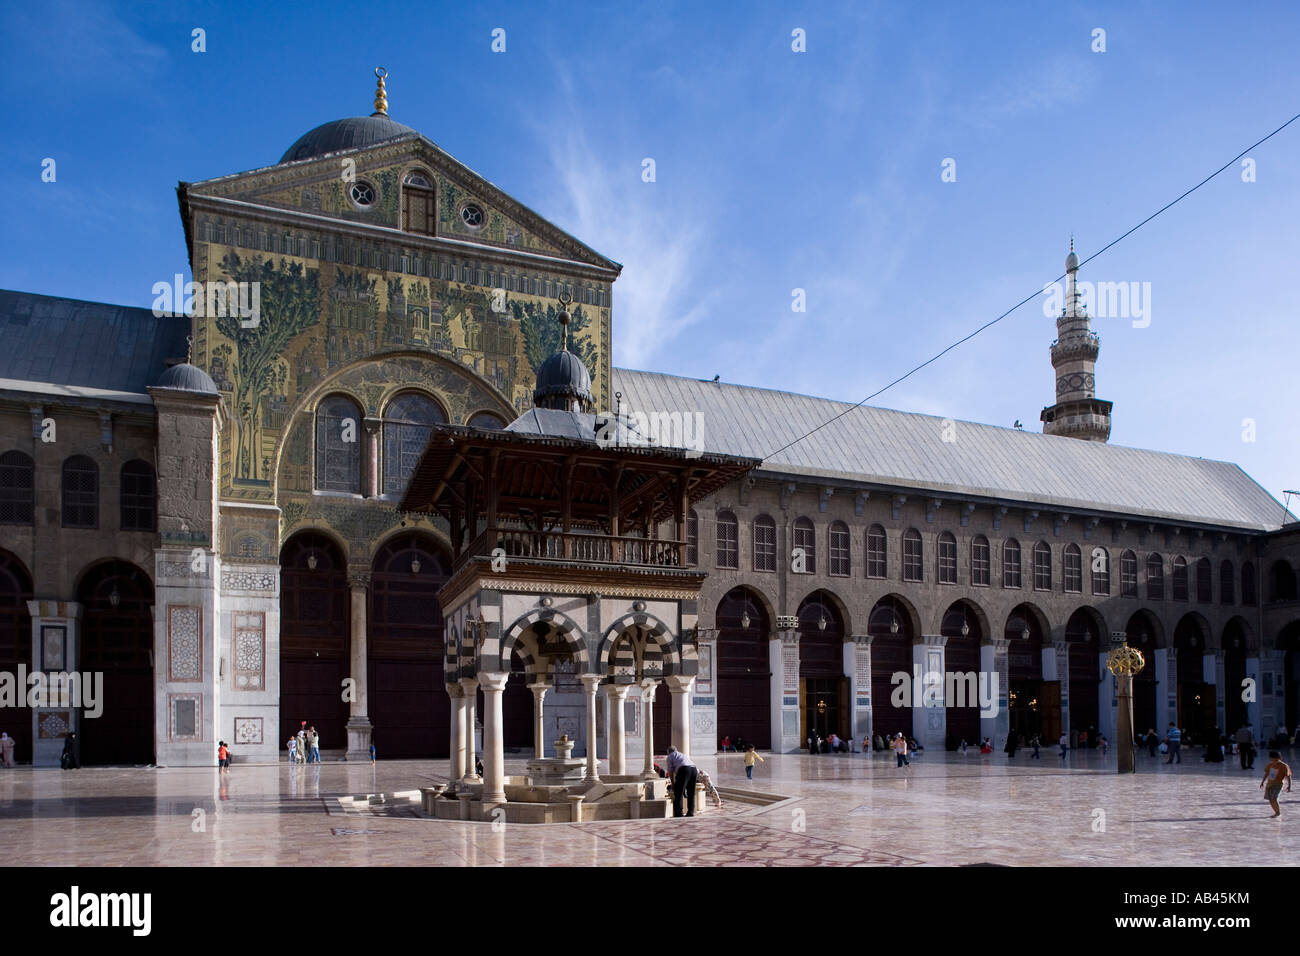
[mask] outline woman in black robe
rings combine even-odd
[[[1013,730],[1008,733],[1008,735],[1004,750],[1010,758],[1014,758],[1019,745],[1019,736],[1017,732]]]
[[[1206,762],[1222,763],[1224,759],[1220,733],[1217,728],[1207,733],[1207,739],[1204,760]]]
[[[61,758],[61,764],[64,769],[80,769],[79,741],[75,732],[70,732],[65,738],[65,742]]]

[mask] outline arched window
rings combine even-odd
[[[1148,600],[1163,600],[1165,595],[1163,557],[1158,553],[1150,553],[1147,560],[1147,592]]]
[[[1269,575],[1270,590],[1269,599],[1273,602],[1277,602],[1295,600],[1297,596],[1297,584],[1295,572],[1289,562],[1285,560],[1276,560],[1271,567]]]
[[[1256,582],[1256,573],[1252,562],[1243,562],[1241,571],[1242,581],[1241,586],[1242,604],[1246,606],[1256,606],[1258,602]]]
[[[1125,598],[1138,598],[1137,561],[1136,554],[1131,550],[1125,550],[1121,556],[1121,596]]]
[[[1220,600],[1221,604],[1231,605],[1235,602],[1234,572],[1233,563],[1229,560],[1222,560],[1220,567]]]
[[[120,477],[120,530],[155,531],[155,517],[156,485],[154,469],[147,461],[133,460],[123,465]]]
[[[971,549],[971,582],[973,586],[990,586],[990,568],[991,562],[989,540],[983,535],[978,535],[972,540]]]
[[[1063,585],[1065,593],[1080,593],[1082,581],[1081,566],[1081,550],[1077,544],[1071,543],[1065,549],[1063,557]]]
[[[436,208],[435,193],[432,177],[423,171],[413,171],[404,178],[402,190],[403,210],[403,227],[405,231],[428,236],[436,235]]]
[[[383,495],[402,496],[413,471],[425,449],[433,426],[447,422],[447,416],[435,400],[421,392],[402,392],[390,401],[384,412],[383,425],[384,458],[383,469]]]
[[[1196,591],[1198,603],[1212,603],[1212,568],[1210,560],[1206,557],[1202,557],[1196,563]]]
[[[1172,598],[1176,601],[1187,601],[1189,597],[1189,578],[1187,562],[1183,557],[1179,556],[1173,559],[1172,572]]]
[[[335,395],[324,399],[316,410],[316,465],[315,486],[317,490],[361,494],[361,447],[363,435],[361,407],[347,397]]]
[[[885,578],[887,574],[887,535],[882,526],[876,524],[869,528],[866,538],[866,572],[868,578]]]
[[[814,525],[811,520],[801,517],[795,521],[793,538],[795,549],[802,549],[804,560],[804,573],[811,574],[816,574],[816,546]]]
[[[915,529],[909,529],[903,536],[903,580],[909,582],[923,582],[923,545],[920,533]]]
[[[98,524],[98,467],[92,459],[82,455],[75,455],[65,460],[62,469],[62,526],[68,528],[96,528]]]
[[[471,427],[477,428],[483,430],[504,430],[505,424],[500,417],[489,412],[478,412],[469,418],[467,424]]]
[[[848,527],[843,522],[837,521],[831,524],[829,535],[829,573],[834,576],[849,576],[851,572],[850,540]]]
[[[775,572],[777,568],[776,555],[776,527],[774,519],[766,515],[760,515],[755,519],[753,527],[753,545],[754,551],[753,566],[755,571]]]
[[[697,512],[692,507],[688,514],[686,524],[686,562],[688,566],[698,566],[699,521]]]
[[[717,568],[732,569],[738,569],[738,523],[736,517],[731,512],[723,511],[717,514],[716,563]]]
[[[1007,540],[1003,546],[1003,561],[1002,582],[1004,588],[1021,588],[1021,549],[1017,540],[1013,538]]]
[[[32,459],[22,451],[12,450],[0,455],[0,524],[31,525],[34,520],[34,464]]]
[[[1110,595],[1110,571],[1109,566],[1110,554],[1107,549],[1098,546],[1093,548],[1090,563],[1093,595]]]
[[[938,580],[940,584],[957,584],[957,546],[955,537],[949,532],[943,532],[940,536],[938,542]]]
[[[1052,562],[1050,546],[1046,542],[1040,541],[1034,545],[1033,555],[1034,590],[1051,590],[1052,584]]]

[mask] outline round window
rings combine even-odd
[[[373,186],[365,181],[357,181],[350,186],[349,195],[353,202],[359,206],[366,207],[373,205],[376,199],[376,194]]]
[[[461,213],[464,223],[471,228],[477,228],[481,226],[484,220],[484,214],[479,206],[472,204],[468,204],[462,208]]]

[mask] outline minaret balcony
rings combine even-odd
[[[1051,353],[1053,361],[1083,358],[1095,361],[1099,353],[1100,342],[1098,334],[1093,331],[1080,334],[1075,334],[1055,340],[1051,343]]]

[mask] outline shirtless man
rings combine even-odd
[[[1278,802],[1278,797],[1281,791],[1283,779],[1286,781],[1287,792],[1291,792],[1291,771],[1289,766],[1281,760],[1279,750],[1270,750],[1269,754],[1270,760],[1264,769],[1264,777],[1259,787],[1265,788],[1266,798],[1273,810],[1273,817],[1280,817],[1280,808]]]

